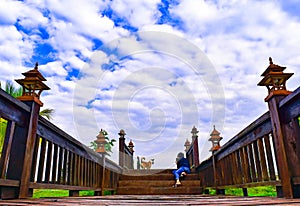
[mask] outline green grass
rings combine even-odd
[[[34,189],[33,194],[33,198],[37,198],[50,197],[68,197],[69,195],[69,191],[67,190],[50,189]]]
[[[274,186],[260,186],[258,187],[254,187],[248,188],[248,196],[271,196],[275,197],[277,196],[276,187]],[[241,188],[226,188],[225,193],[227,195],[239,196],[243,196],[243,192]],[[215,195],[216,193],[216,191],[212,189],[210,189],[209,194],[211,195]]]
[[[69,190],[50,189],[49,189],[34,189],[33,194],[33,198],[37,198],[54,197],[68,197],[69,195]],[[94,196],[94,191],[90,190],[85,190],[87,191],[81,191],[79,192],[79,196]],[[106,191],[104,191],[104,195],[110,195],[111,193],[112,192]]]

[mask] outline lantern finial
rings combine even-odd
[[[286,73],[282,72],[287,68],[275,64],[274,65],[271,57],[269,57],[269,60],[270,64],[266,70],[265,70],[261,76],[263,76],[263,78],[258,84],[258,86],[266,86],[268,90],[268,95],[265,99],[265,101],[269,101],[270,98],[275,95],[281,95],[285,96],[291,93],[290,91],[286,90],[286,81],[294,74],[292,73]]]
[[[270,65],[273,64],[272,57],[269,57],[269,61]]]
[[[37,70],[38,70],[38,62],[36,62],[34,69]]]
[[[41,106],[44,104],[40,101],[40,95],[44,90],[48,90],[50,89],[47,85],[42,82],[47,80],[43,77],[43,76],[38,70],[38,62],[36,62],[34,69],[31,70],[23,73],[21,74],[25,76],[25,78],[23,79],[19,79],[15,80],[17,83],[21,85],[23,89],[22,96],[17,98],[22,101],[33,101],[37,103]]]

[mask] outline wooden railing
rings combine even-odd
[[[121,130],[119,133],[120,138],[119,139],[119,164],[122,168],[127,169],[134,169],[134,164],[133,155],[134,153],[133,148],[130,148],[126,145],[125,140],[125,136],[126,134],[124,130]]]
[[[186,158],[187,158],[192,169],[192,172],[194,172],[196,167],[199,165],[199,153],[198,142],[198,138],[197,134],[198,132],[196,128],[194,126],[191,132],[192,134],[192,140],[191,144],[187,150],[186,151]]]
[[[247,195],[247,187],[266,185],[275,185],[277,189],[277,195],[291,198],[296,197],[300,197],[300,128],[299,124],[300,112],[300,87],[288,96],[279,100],[278,105],[280,124],[274,123],[274,119],[271,118],[270,113],[274,114],[273,110],[264,114],[234,137],[208,159],[202,162],[196,169],[199,175],[203,189],[211,187],[216,189],[218,194],[224,194],[227,187],[234,187],[243,188],[244,195]],[[278,134],[278,129],[283,132],[282,139]]]
[[[0,118],[6,123],[5,136],[0,161],[0,199],[13,198],[23,198],[30,197],[34,189],[61,189],[70,190],[69,196],[78,196],[80,190],[94,190],[96,195],[102,194],[106,190],[115,190],[117,186],[118,175],[122,172],[122,168],[102,155],[95,152],[66,133],[45,119],[38,115],[39,108],[33,101],[26,104],[10,96],[0,89]]]

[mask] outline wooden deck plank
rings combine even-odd
[[[234,205],[300,205],[300,199],[290,199],[271,197],[248,197],[226,196],[218,196],[196,195],[111,195],[107,196],[79,197],[55,198],[25,199],[0,200],[0,205],[29,205],[33,204],[38,205]]]

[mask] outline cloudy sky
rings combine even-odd
[[[287,67],[286,72],[296,73],[287,83],[287,88],[293,91],[299,86],[300,76],[298,71],[300,67],[300,5],[297,0],[262,0],[258,1],[236,0],[205,1],[201,0],[117,0],[113,1],[95,0],[59,0],[39,0],[17,1],[0,0],[0,82],[22,78],[21,73],[32,69],[38,60],[39,70],[47,79],[46,84],[52,89],[43,93],[41,99],[44,103],[44,108],[55,108],[53,123],[87,145],[95,139],[100,129],[105,129],[111,138],[118,139],[119,129],[125,129],[127,144],[131,138],[135,145],[135,156],[143,156],[155,159],[154,168],[174,167],[175,154],[184,150],[184,143],[187,138],[191,141],[191,130],[194,125],[199,131],[199,139],[200,161],[208,157],[211,144],[207,141],[214,124],[223,137],[222,144],[226,142],[267,110],[267,105],[264,101],[268,89],[256,86],[269,63],[267,59],[271,56],[275,64]],[[111,158],[118,162],[117,143]]]

